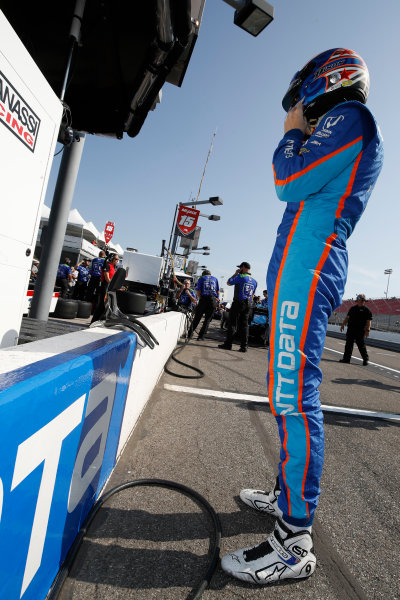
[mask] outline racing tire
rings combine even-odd
[[[77,317],[80,318],[86,318],[90,317],[92,310],[92,304],[93,303],[80,300],[78,300],[78,304]]]
[[[78,310],[78,300],[65,299],[59,298],[56,307],[54,314],[55,317],[67,319],[72,319],[76,318]]]
[[[126,291],[122,291],[118,290],[116,293],[117,297],[117,303],[120,311],[126,314],[134,314],[143,315],[145,311],[147,301],[147,297],[145,294]]]

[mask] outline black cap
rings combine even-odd
[[[245,261],[243,262],[239,265],[236,266],[239,268],[243,268],[250,269],[251,267],[249,263]]]

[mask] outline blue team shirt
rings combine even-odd
[[[78,275],[78,281],[87,282],[88,282],[89,276],[89,268],[82,265],[81,265],[77,267]]]
[[[98,257],[93,259],[92,262],[90,273],[92,277],[100,277],[102,272],[102,267],[105,259],[103,258]]]
[[[208,275],[204,276],[200,277],[197,283],[196,288],[197,291],[200,291],[201,296],[209,296],[213,295],[218,298],[219,288],[218,280],[214,276]]]
[[[186,290],[182,292],[178,300],[178,304],[184,305],[185,306],[189,306],[193,304],[193,302],[191,298],[189,296]],[[194,296],[194,294],[193,290],[189,289],[190,293]]]
[[[60,264],[58,267],[57,274],[57,278],[60,279],[67,279],[68,275],[72,272],[70,267],[66,264]]]
[[[251,299],[257,287],[257,281],[248,274],[240,273],[235,276],[230,278],[227,283],[235,286],[234,295],[234,300],[244,300]]]

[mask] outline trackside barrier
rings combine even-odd
[[[400,352],[400,344],[396,342],[387,341],[379,339],[376,339],[369,337],[365,339],[366,346],[369,346],[396,352]],[[327,332],[327,337],[333,337],[339,339],[346,340],[346,334],[340,332],[329,330]]]
[[[133,430],[138,418],[162,373],[165,362],[175,347],[181,331],[183,317],[180,312],[146,317],[144,322],[161,344],[153,350],[141,347],[134,333],[114,329],[94,328],[0,350],[0,546],[1,550],[0,573],[1,580],[0,595],[1,600],[40,600],[44,599],[80,527],[110,476],[121,452]]]

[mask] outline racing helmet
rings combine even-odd
[[[304,114],[309,121],[318,118],[339,103],[348,100],[357,100],[365,104],[367,100],[369,89],[369,73],[366,64],[360,55],[351,50],[343,48],[335,48],[322,52],[314,57],[299,71],[295,74],[282,101],[283,108],[287,113],[298,101],[303,100]]]

